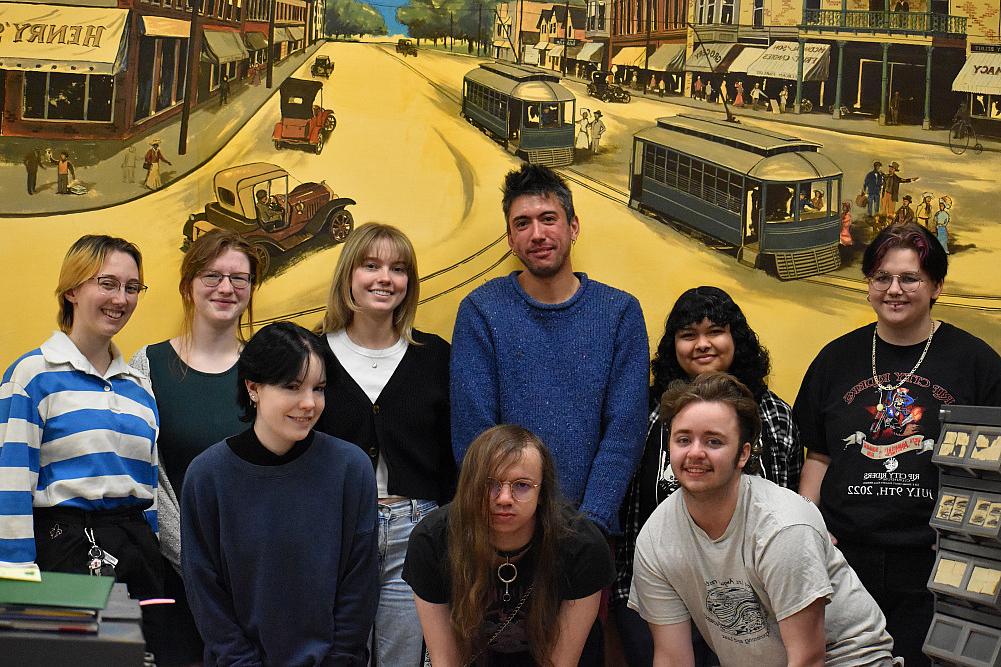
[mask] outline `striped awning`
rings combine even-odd
[[[631,67],[644,67],[646,59],[646,47],[642,46],[635,47],[634,46],[624,47],[612,58],[611,64],[620,66]]]

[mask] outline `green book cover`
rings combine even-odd
[[[48,606],[100,610],[106,606],[115,579],[112,577],[52,572],[41,572],[41,582],[6,580],[0,579],[0,605]]]

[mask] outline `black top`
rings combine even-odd
[[[874,324],[870,324],[830,342],[810,365],[793,408],[804,447],[832,458],[821,487],[820,508],[830,531],[841,542],[889,547],[918,547],[934,544],[935,532],[928,525],[938,488],[939,472],[930,459],[940,431],[939,410],[942,405],[976,405],[1001,406],[1001,358],[985,342],[945,322],[936,332],[924,361],[909,380],[895,391],[879,391],[873,379],[871,355]],[[918,360],[926,342],[898,347],[877,338],[876,365],[880,384],[891,387],[901,381]]]
[[[379,455],[384,456],[387,469],[389,494],[414,499],[430,499],[442,504],[450,500],[454,492],[456,470],[451,445],[449,385],[450,345],[438,336],[414,330],[413,335],[416,344],[410,344],[396,369],[374,404],[332,353],[328,355],[326,407],[316,426],[317,430],[356,444],[366,452],[376,467]]]
[[[182,487],[185,473],[192,460],[213,444],[245,430],[248,424],[239,419],[240,411],[237,402],[237,389],[238,385],[236,365],[222,373],[205,373],[188,367],[178,356],[168,340],[146,347],[150,378],[160,417],[160,428],[157,445],[167,478],[178,494]]]
[[[570,519],[571,531],[559,544],[559,563],[556,569],[560,578],[559,587],[561,600],[584,599],[611,584],[615,574],[609,547],[601,532],[582,515],[575,515]],[[415,527],[411,535],[402,577],[422,600],[437,604],[446,604],[451,601],[450,574],[448,559],[448,521],[450,506],[445,506],[432,512]],[[494,595],[485,615],[480,638],[485,643],[496,633],[514,611],[534,579],[536,560],[536,550],[534,544],[517,562],[517,578],[509,584],[510,601],[503,602],[504,584],[495,577]],[[491,645],[488,654],[520,654],[527,658],[530,666],[527,631],[523,623],[532,600],[529,595],[522,609]],[[523,664],[509,659],[505,664]]]
[[[261,466],[275,466],[287,464],[297,459],[307,451],[313,443],[315,433],[312,429],[303,440],[295,442],[290,450],[284,454],[279,455],[267,449],[260,441],[252,427],[240,434],[226,439],[227,444],[233,453],[248,463]]]

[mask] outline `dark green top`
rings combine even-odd
[[[146,347],[149,369],[149,374],[160,415],[159,454],[168,480],[179,495],[186,470],[193,459],[213,444],[248,429],[248,424],[239,420],[240,410],[237,404],[237,370],[235,365],[223,373],[205,373],[188,367],[178,356],[168,340]]]

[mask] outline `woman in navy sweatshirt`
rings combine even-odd
[[[249,341],[238,361],[239,402],[252,428],[216,444],[197,457],[187,470],[181,501],[184,584],[198,628],[205,642],[205,665],[346,666],[366,664],[366,641],[373,623],[377,602],[376,506],[374,473],[366,455],[355,446],[312,429],[324,408],[325,345],[308,331],[287,321],[266,326]]]

